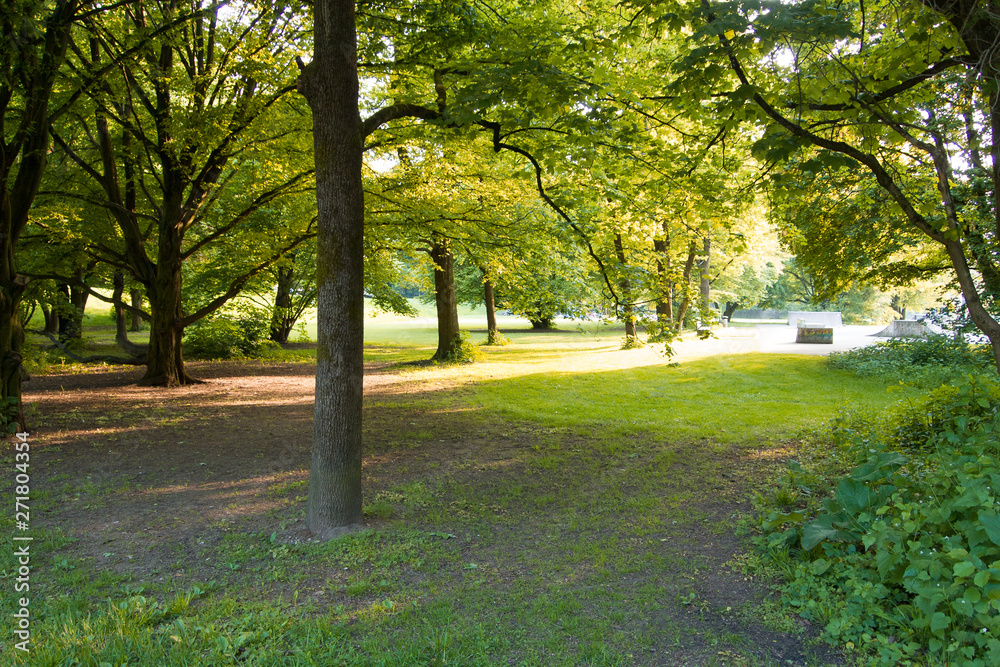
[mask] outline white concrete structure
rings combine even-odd
[[[807,326],[819,325],[834,328],[843,328],[842,313],[835,311],[816,312],[798,311],[788,311],[788,326],[798,326],[800,320]]]
[[[879,337],[914,338],[924,338],[934,333],[922,322],[911,320],[894,320],[884,329],[875,335]]]

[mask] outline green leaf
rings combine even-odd
[[[978,514],[978,518],[980,523],[990,540],[995,544],[1000,546],[1000,518],[994,513],[981,510]]]
[[[945,629],[951,624],[950,618],[942,612],[935,612],[931,618],[930,625],[931,630],[935,632]]]
[[[814,561],[811,568],[814,575],[821,575],[830,569],[832,563],[825,559],[819,559]]]
[[[870,508],[877,497],[868,486],[854,479],[849,478],[845,478],[838,485],[836,491],[836,499],[841,505],[846,510],[853,513],[859,513]]]
[[[825,540],[844,541],[852,541],[858,539],[858,535],[849,531],[838,529],[829,525],[825,525],[823,519],[813,522],[804,526],[801,539],[802,549],[810,550]]]
[[[976,569],[974,565],[971,562],[965,561],[956,564],[954,567],[954,573],[956,577],[967,577],[972,576]]]

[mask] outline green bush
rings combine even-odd
[[[479,346],[472,341],[471,336],[468,331],[459,331],[456,337],[450,353],[443,361],[447,363],[472,363],[483,360],[485,357]]]
[[[489,331],[488,334],[487,340],[481,344],[485,346],[505,346],[512,343],[511,339],[497,331]]]
[[[955,385],[931,392],[919,404],[907,404],[875,426],[866,420],[841,419],[834,430],[835,459],[854,464],[847,474],[838,477],[835,466],[803,466],[792,462],[782,487],[794,491],[801,503],[792,509],[771,505],[762,524],[765,534],[759,544],[764,553],[787,568],[783,600],[811,621],[821,624],[829,640],[861,648],[873,665],[922,664],[1000,665],[1000,439],[1000,390],[995,379],[967,375]],[[928,415],[913,434],[903,428],[922,414]]]
[[[50,355],[48,350],[44,346],[25,341],[22,345],[22,363],[25,370],[29,375],[39,374],[45,372],[50,363]]]
[[[0,437],[12,435],[16,433],[20,430],[21,426],[18,422],[20,410],[20,402],[18,398],[13,396],[7,396],[0,404]]]
[[[639,349],[644,347],[644,343],[636,336],[626,336],[622,339],[621,348],[619,349],[624,350]]]
[[[985,344],[970,344],[964,340],[938,335],[933,335],[923,339],[892,339],[869,346],[848,351],[830,353],[828,361],[831,367],[850,371],[860,376],[879,377],[892,381],[898,380],[922,387],[938,386],[953,376],[956,368],[989,369],[994,365],[990,346]]]
[[[187,329],[184,338],[184,354],[189,357],[207,359],[254,358],[267,357],[280,347],[269,339],[270,331],[270,312],[264,309],[247,307],[233,309],[225,314],[204,319]]]

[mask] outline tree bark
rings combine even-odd
[[[292,301],[290,292],[294,281],[294,267],[280,267],[278,271],[278,277],[275,302],[270,329],[270,336],[271,340],[280,344],[287,343],[291,330],[296,320],[288,315],[292,306]]]
[[[318,317],[318,344],[312,458],[310,470],[306,522],[308,530],[322,537],[330,537],[340,528],[359,523],[362,518],[362,452],[363,338],[364,315],[363,264],[364,198],[362,179],[363,136],[358,102],[357,47],[354,0],[319,0],[315,1],[314,60],[303,71],[298,85],[313,111],[318,217],[317,261]]]
[[[174,234],[174,243],[164,243],[162,236],[158,254],[156,278],[148,295],[152,317],[147,358],[147,369],[143,378],[139,381],[139,385],[174,387],[198,382],[185,373],[182,352],[183,328],[180,324],[183,314],[181,306],[182,288],[182,262],[180,258],[180,238]]]
[[[5,70],[0,90],[0,121],[8,123],[15,132],[0,132],[0,400],[21,399],[23,332],[18,309],[28,281],[16,271],[15,252],[19,238],[27,223],[29,212],[40,187],[50,143],[50,102],[58,73],[64,60],[78,4],[76,0],[61,0],[38,7],[49,12],[44,21],[44,34],[35,34],[35,17],[19,16],[17,8],[6,11],[0,34],[3,40]],[[23,408],[19,408],[17,420],[21,428],[25,427]]]
[[[528,318],[533,330],[550,330],[554,328],[553,323],[553,318],[549,316],[545,316],[539,313],[539,314],[533,317],[529,316]]]
[[[128,328],[124,309],[116,304],[114,307],[116,328],[116,339],[123,337],[127,339]],[[113,275],[113,300],[120,301],[124,291],[124,275],[122,271],[115,271]]]
[[[59,330],[59,318],[55,310],[49,307],[46,303],[42,302],[40,305],[44,318],[44,330],[46,334],[57,335]]]
[[[60,341],[64,343],[73,339],[80,339],[82,336],[82,328],[79,313],[74,303],[74,293],[68,284],[60,284],[57,289],[62,302],[59,307],[58,316],[58,332]]]
[[[459,339],[459,326],[456,294],[454,280],[454,258],[445,238],[436,237],[430,251],[431,258],[434,263],[435,296],[438,324],[438,347],[432,359],[440,361],[452,358]]]
[[[499,335],[496,318],[495,309],[495,298],[492,283],[485,269],[479,267],[483,274],[484,294],[484,300],[487,316],[487,325],[488,331],[487,344],[490,345],[496,344],[499,340]]]
[[[706,312],[710,306],[710,294],[711,282],[709,273],[710,269],[710,262],[711,244],[710,235],[707,231],[703,243],[703,249],[704,259],[699,263],[700,273],[700,294],[702,302],[702,307]]]
[[[670,275],[671,266],[670,247],[670,233],[668,223],[664,220],[662,223],[663,237],[654,238],[654,251],[657,255],[657,273],[658,281],[657,285],[658,293],[656,302],[657,324],[661,331],[670,328],[673,315],[673,298],[672,281]]]
[[[113,298],[116,303],[115,307],[116,332],[115,341],[129,355],[140,359],[148,357],[148,346],[131,342],[128,338],[127,318],[124,308],[116,304],[121,301],[124,290],[124,272],[116,271],[113,276]]]
[[[71,285],[69,291],[69,299],[74,311],[72,315],[75,321],[75,338],[82,338],[82,323],[84,318],[86,305],[89,298],[89,292],[82,288],[76,285]],[[78,269],[76,273],[77,284],[85,282],[84,270]]]
[[[623,301],[622,306],[622,318],[625,324],[625,331],[626,337],[632,339],[636,338],[636,331],[634,310],[634,306],[632,302],[631,285],[627,277],[623,277],[619,283]],[[624,276],[624,272],[627,268],[626,259],[621,234],[616,232],[614,241],[615,249],[620,268]]]
[[[142,295],[142,291],[138,289],[130,289],[130,298],[132,307],[137,310],[141,309],[143,300]],[[132,311],[130,312],[131,322],[129,329],[132,332],[137,332],[142,330],[142,317],[138,312]]]
[[[690,296],[691,290],[690,286],[697,249],[696,243],[693,239],[688,246],[688,254],[683,273],[684,296],[678,309],[675,327],[677,331],[682,331],[685,316],[690,305]]]

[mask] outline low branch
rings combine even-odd
[[[44,336],[51,340],[63,353],[75,360],[82,363],[97,363],[101,362],[119,365],[147,365],[146,359],[124,358],[117,357],[110,355],[91,355],[84,357],[78,355],[70,350],[53,335],[43,330],[33,330],[25,330],[27,331]]]
[[[179,320],[176,325],[182,329],[216,311],[240,293],[245,285],[256,275],[273,265],[276,261],[306,240],[316,236],[316,232],[310,232],[297,238],[287,246],[279,250],[272,256],[255,267],[245,274],[233,280],[228,290],[199,310]]]
[[[501,127],[499,123],[494,123],[486,121],[479,121],[479,125],[492,131],[494,152],[505,150],[515,153],[528,159],[535,169],[536,185],[541,197],[579,236],[583,241],[590,255],[594,260],[600,270],[605,283],[617,307],[621,302],[612,285],[605,266],[603,262],[594,249],[587,234],[569,217],[564,210],[553,201],[546,191],[542,178],[543,169],[534,156],[525,150],[502,142],[500,138]]]
[[[877,94],[869,96],[863,93],[858,95],[852,95],[848,103],[827,104],[815,103],[809,103],[804,106],[813,111],[844,111],[854,108],[859,104],[868,105],[875,105],[885,101],[901,93],[911,89],[942,72],[958,65],[970,64],[963,59],[959,58],[948,58],[942,61],[935,63],[923,72]],[[797,108],[803,105],[788,101],[785,108]]]
[[[413,117],[425,120],[438,120],[443,116],[440,112],[423,106],[403,103],[381,108],[370,116],[362,121],[362,135],[365,139],[386,123],[401,118]]]

